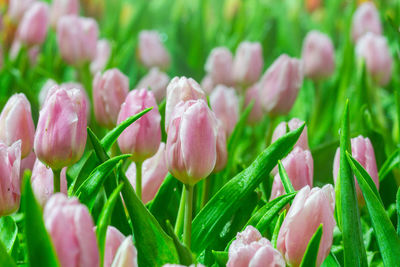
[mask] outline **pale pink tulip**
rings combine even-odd
[[[281,137],[287,133],[287,127],[289,131],[292,131],[300,127],[305,122],[297,118],[293,118],[288,122],[281,122],[275,129],[272,136],[272,140],[271,143],[275,142],[277,139]],[[299,147],[303,149],[304,150],[309,150],[308,139],[307,130],[307,126],[305,126],[298,140],[295,145],[295,147]]]
[[[217,153],[215,166],[214,168],[214,172],[216,172],[220,171],[225,168],[227,161],[228,154],[227,151],[226,133],[224,128],[220,120],[219,119],[217,123],[218,125],[216,144],[216,153]]]
[[[215,85],[211,76],[212,75],[205,75],[201,82],[201,87],[207,95],[210,95],[215,87]]]
[[[39,45],[43,43],[47,35],[49,19],[48,17],[49,9],[47,4],[43,2],[37,2],[32,4],[29,8],[25,13],[18,27],[17,37],[24,45],[30,46]]]
[[[134,245],[132,240],[132,236],[127,236],[120,246],[115,256],[113,263],[112,263],[111,267],[136,267],[138,266],[137,259],[137,251]]]
[[[217,47],[212,50],[207,59],[205,66],[205,70],[211,78],[214,84],[221,84],[229,86],[233,85],[233,57],[231,53],[228,48],[224,47]]]
[[[103,70],[106,66],[109,60],[111,53],[111,49],[109,41],[105,39],[100,39],[102,40],[98,40],[96,47],[96,54],[94,59],[91,63],[90,66],[90,70],[93,75]]]
[[[244,41],[237,48],[234,60],[233,67],[233,78],[235,82],[241,86],[246,86],[250,85],[254,83],[258,80],[262,70],[264,62],[263,61],[262,49],[261,44],[257,42],[253,43],[252,42]]]
[[[9,3],[7,13],[10,18],[15,22],[19,22],[22,18],[25,13],[29,8],[32,4],[36,2],[35,0],[9,0]]]
[[[108,226],[106,234],[106,240],[104,254],[104,267],[109,267],[111,266],[116,254],[118,250],[125,238],[125,237],[119,230],[112,226]]]
[[[28,170],[32,172],[33,168],[37,158],[34,152],[35,151],[31,151],[28,156],[22,159],[21,158],[20,169],[20,177],[22,178],[26,170]]]
[[[79,0],[53,0],[50,11],[50,21],[52,28],[56,28],[58,20],[63,16],[68,15],[79,15]]]
[[[145,88],[152,91],[158,103],[159,103],[165,98],[166,94],[166,89],[170,80],[167,74],[161,71],[157,68],[151,68],[146,76],[143,77],[139,82],[137,86],[139,88]]]
[[[249,105],[251,101],[255,101],[252,109],[249,115],[247,120],[250,124],[254,124],[261,121],[264,115],[263,108],[262,106],[260,92],[258,84],[255,84],[246,90],[245,101],[245,106]]]
[[[143,65],[149,68],[154,67],[158,67],[162,69],[166,69],[170,64],[170,56],[168,52],[162,43],[160,35],[157,31],[148,31],[144,30],[139,33],[139,42],[138,51],[139,59]]]
[[[382,28],[379,13],[372,1],[368,1],[363,3],[358,7],[353,16],[352,20],[352,24],[351,33],[353,41],[357,42],[365,33],[370,32],[380,35],[382,32]]]

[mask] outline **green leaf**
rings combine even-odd
[[[11,253],[14,243],[15,242],[17,238],[18,230],[17,226],[14,220],[11,216],[7,216],[0,218],[0,241],[2,242],[6,249],[7,253]]]
[[[226,266],[227,262],[228,262],[229,258],[228,252],[222,251],[216,251],[212,250],[212,253],[215,259],[215,261],[218,265],[219,266]]]
[[[281,161],[279,159],[278,163],[278,167],[280,178],[281,180],[286,193],[291,193],[295,192],[295,190],[285,169]]]
[[[17,266],[13,259],[7,252],[7,250],[3,243],[0,240],[0,262],[2,265],[3,266],[12,267],[16,267]]]
[[[285,218],[286,214],[286,210],[284,210],[279,216],[276,224],[274,230],[271,240],[272,245],[276,248],[277,242],[278,237],[281,226]]]
[[[321,239],[323,232],[323,228],[322,223],[311,238],[308,245],[302,260],[300,267],[314,267],[316,266],[318,253]]]
[[[67,169],[67,177],[70,177],[73,181],[71,185],[69,186],[68,191],[68,195],[73,195],[77,192],[76,191],[87,178],[94,169],[99,163],[99,161],[95,154],[93,150],[89,150],[91,151],[86,152],[80,160],[76,163]]]
[[[330,253],[327,257],[322,264],[321,267],[341,267],[340,263],[338,261],[334,255],[333,255],[331,251]]]
[[[374,191],[375,184],[373,183],[371,178],[365,170],[361,173],[360,168],[363,169],[360,164],[355,164],[358,162],[347,152],[347,159],[352,167],[366,202],[366,205],[370,215],[372,224],[383,261],[385,266],[394,266],[398,265],[400,257],[400,239],[395,230],[384,208],[380,199],[376,193],[376,187]]]
[[[397,167],[400,163],[400,148],[398,148],[388,157],[382,166],[379,171],[378,178],[379,176],[379,180],[381,183],[392,170],[393,168]]]
[[[400,186],[397,192],[396,199],[397,218],[397,233],[400,238]]]
[[[278,160],[287,155],[296,142],[304,127],[304,124],[294,131],[290,132],[279,139],[260,154],[254,162],[249,167],[238,174],[223,186],[210,200],[194,219],[192,226],[192,249],[194,253],[199,253],[213,243],[216,239],[224,226],[227,222],[240,206],[240,203],[252,192],[256,189],[263,179],[265,179],[276,164]]]
[[[175,234],[174,230],[170,222],[168,221],[166,221],[166,229],[167,233],[172,239],[175,245],[175,247],[178,253],[180,261],[180,264],[187,266],[191,265],[193,262],[192,254],[191,253],[189,249],[184,245],[183,245]]]
[[[87,131],[87,132],[92,144],[96,155],[101,162],[104,162],[108,160],[109,158],[109,157],[106,151],[101,144],[99,139],[98,138],[90,128],[88,126]]]

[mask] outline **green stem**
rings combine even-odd
[[[321,82],[319,81],[315,81],[314,84],[314,94],[315,92],[314,99],[314,107],[311,113],[310,124],[309,123],[310,132],[314,133],[315,129],[321,110],[320,111],[321,105]]]
[[[186,193],[186,191],[183,187],[182,191],[180,203],[178,213],[174,231],[175,231],[175,233],[178,237],[181,236],[183,226],[185,211]]]
[[[202,195],[201,202],[201,208],[203,208],[206,204],[208,200],[209,190],[210,192],[210,186],[211,178],[210,176],[205,179],[204,179]]]
[[[136,168],[136,193],[139,199],[142,200],[142,162],[135,162]]]
[[[274,128],[275,121],[275,117],[271,115],[269,125],[267,131],[266,138],[266,142],[267,148],[271,143],[271,141]]]
[[[60,174],[61,170],[54,170],[53,168],[53,180],[54,190],[54,194],[58,192],[60,192]]]
[[[186,195],[186,206],[185,213],[184,232],[184,243],[189,250],[191,246],[191,236],[192,218],[193,198],[193,186],[191,185],[185,185]]]

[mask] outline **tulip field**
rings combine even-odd
[[[0,8],[0,267],[172,267],[176,266],[239,267],[400,267],[400,0],[392,0],[134,0],[1,0]]]

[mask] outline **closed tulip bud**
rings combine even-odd
[[[24,15],[18,27],[18,38],[20,41],[28,46],[38,45],[44,42],[47,34],[48,26],[48,4],[41,2],[37,2],[32,4]]]
[[[111,266],[114,267],[136,267],[138,266],[137,259],[137,251],[132,241],[132,236],[127,236],[120,246],[117,252],[113,262]]]
[[[352,24],[351,33],[353,41],[357,42],[365,33],[370,32],[375,34],[380,35],[382,31],[382,28],[378,10],[376,8],[373,2],[368,1],[363,3],[358,7],[353,16],[352,20]]]
[[[54,193],[53,175],[53,171],[49,168],[44,165],[40,160],[36,159],[32,172],[31,179],[32,188],[34,192],[35,196],[39,203],[43,206]],[[60,175],[60,192],[67,195],[67,187],[66,172],[66,168],[63,168]]]
[[[216,144],[216,153],[217,153],[215,166],[214,168],[214,172],[216,172],[220,171],[225,168],[227,161],[227,156],[228,158],[227,151],[226,134],[225,129],[222,125],[221,121],[219,119],[217,123],[218,125]]]
[[[205,67],[205,71],[209,74],[212,79],[214,84],[223,84],[228,86],[233,85],[232,77],[233,67],[233,57],[231,52],[225,47],[217,47],[212,50],[206,62]]]
[[[167,74],[161,71],[157,68],[151,68],[147,75],[142,78],[139,82],[137,86],[139,88],[147,88],[147,89],[152,91],[158,103],[159,103],[165,98],[166,94],[166,89],[170,80]]]
[[[217,118],[221,121],[222,125],[226,132],[226,135],[229,136],[234,129],[239,118],[239,101],[235,91],[233,88],[229,88],[223,85],[218,85],[215,89],[210,96],[210,103],[213,110]]]
[[[10,97],[3,109],[0,116],[0,141],[9,146],[12,145],[16,140],[22,140],[21,155],[24,159],[32,151],[34,139],[35,131],[34,125],[31,112],[31,107],[29,102],[25,95],[21,93],[14,95]]]
[[[86,143],[87,136],[86,101],[83,95],[79,89],[66,90],[61,88],[51,94],[46,100],[40,112],[34,143],[34,149],[36,154],[39,159],[54,170],[60,170],[62,167],[69,166],[78,161],[83,154]]]
[[[23,177],[25,171],[28,170],[32,171],[36,160],[36,156],[34,152],[32,150],[29,155],[21,160],[20,167],[20,177]]]
[[[121,105],[125,100],[129,92],[129,78],[117,69],[115,68],[108,70],[103,74],[97,73],[93,81],[93,90],[92,92],[93,96],[94,112],[97,122],[104,127],[111,128],[115,127],[121,107]]]
[[[161,129],[160,124],[161,118],[156,101],[152,92],[150,92],[145,89],[137,89],[130,92],[126,98],[125,102],[121,105],[121,109],[118,116],[118,124],[147,108],[152,107],[154,108],[144,115],[134,123],[131,125],[119,136],[118,141],[119,146],[122,152],[128,154],[132,154],[132,160],[135,162],[142,162],[156,153],[160,145],[161,139]]]
[[[82,84],[75,82],[65,82],[60,85],[60,88],[62,88],[68,91],[71,90],[75,89],[79,89],[83,96],[85,100],[86,104],[86,117],[89,122],[90,118],[90,100],[88,95],[85,89]]]
[[[102,39],[97,42],[96,49],[96,54],[94,59],[91,63],[90,66],[90,70],[92,74],[96,74],[98,72],[102,71],[106,66],[109,60],[111,54],[111,50],[110,43],[106,39]]]
[[[157,31],[141,31],[139,35],[139,42],[138,51],[139,59],[144,66],[148,68],[154,67],[158,67],[162,69],[166,69],[170,64],[170,56],[168,52],[162,43],[160,35]]]
[[[366,68],[374,80],[378,85],[385,86],[390,81],[392,73],[392,62],[393,60],[385,37],[372,34],[373,33],[367,33],[357,42],[356,51],[357,56],[364,59],[366,64]]]
[[[260,98],[260,94],[259,85],[255,84],[246,90],[245,101],[245,106],[249,105],[253,100],[254,102],[251,112],[250,112],[247,120],[249,124],[254,124],[262,120],[262,119],[264,115],[262,104]]]
[[[20,174],[21,152],[21,141],[17,141],[10,146],[4,145],[6,144],[0,142],[0,167],[1,171],[0,175],[0,216],[8,215],[18,210],[19,206],[21,193],[20,192]]]
[[[57,86],[57,84],[54,80],[50,79],[48,79],[42,86],[38,96],[39,103],[41,107],[42,107],[46,99],[49,92],[52,88]]]
[[[262,70],[263,66],[263,61],[262,48],[260,43],[253,43],[245,41],[238,46],[234,60],[233,67],[233,77],[235,82],[243,86],[250,85],[254,83],[258,80]]]
[[[79,0],[54,0],[52,3],[51,8],[50,19],[51,27],[56,28],[58,20],[63,16],[68,15],[79,15]]]
[[[106,240],[104,254],[104,267],[109,267],[111,266],[119,247],[122,243],[124,241],[125,237],[119,230],[112,226],[108,226],[106,234]]]
[[[161,143],[158,150],[156,154],[143,162],[142,173],[142,199],[143,203],[147,203],[153,199],[158,191],[168,172],[166,161],[165,150],[165,143]],[[127,170],[126,175],[135,189],[136,187],[136,167],[135,163],[132,163]]]
[[[45,226],[50,236],[61,266],[79,267],[82,266],[99,266],[99,253],[95,234],[93,230],[94,224],[91,216],[86,206],[82,204],[75,197],[68,199],[63,193],[55,193],[47,202],[44,209],[44,218]]]
[[[272,140],[271,143],[275,142],[278,139],[287,133],[287,130],[292,131],[298,128],[303,125],[304,121],[301,120],[297,118],[293,118],[288,122],[281,122],[275,129],[272,136]],[[295,145],[295,147],[299,147],[303,149],[304,150],[309,150],[308,139],[307,130],[307,126],[305,126],[298,140]]]
[[[35,4],[35,0],[9,0],[9,3],[7,13],[10,18],[15,22],[19,22],[22,18],[25,13],[34,2]]]
[[[253,227],[249,224],[243,232],[237,233],[236,239],[232,242],[229,248],[229,259],[226,267],[286,267],[285,262],[281,254],[275,249],[273,247],[269,240],[262,237],[258,230]]]
[[[172,175],[183,183],[192,186],[202,179],[207,177],[213,170],[215,166],[217,155],[216,149],[217,127],[217,122],[215,116],[209,108],[204,100],[189,100],[191,101],[181,102],[175,107],[174,112],[171,117],[170,125],[167,138],[166,151],[167,165]]]
[[[293,151],[285,158],[283,159],[282,163],[295,190],[299,190],[308,184],[312,188],[313,182],[313,159],[310,150],[304,150],[299,147],[295,147]],[[277,173],[274,178],[271,193],[271,200],[286,193],[283,187],[279,173]]]
[[[302,70],[300,60],[292,58],[285,54],[283,54],[270,66],[261,79],[260,84],[261,101],[262,101],[264,109],[269,113],[273,115],[278,115],[287,114],[292,107],[296,99],[303,80]]]
[[[302,53],[302,59],[304,71],[304,75],[312,79],[316,79],[325,78],[331,76],[335,68],[334,49],[332,41],[329,36],[320,32],[316,31],[311,31],[306,36],[303,44]]]
[[[211,76],[212,75],[207,75],[202,79],[201,83],[201,87],[207,95],[210,95],[213,90],[215,87],[215,85]]]
[[[317,259],[317,266],[320,266],[329,253],[331,248],[333,237],[333,230],[336,224],[334,217],[335,197],[335,193],[332,185],[328,184],[321,188],[316,187],[311,189],[307,186],[301,189],[297,194],[283,222],[278,235],[277,244],[277,248],[284,256],[288,265],[293,266],[299,266],[302,260],[308,244],[312,237],[321,223],[323,226],[323,232],[320,243]]]
[[[80,66],[87,62],[92,61],[96,56],[98,36],[98,26],[96,21],[91,18],[83,18],[72,15],[68,15],[60,18],[57,24],[57,42],[62,58],[68,63],[72,65]]]
[[[180,101],[184,101],[202,99],[206,101],[206,97],[204,92],[196,81],[191,78],[181,77],[182,78],[176,77],[172,79],[167,87],[167,92],[165,114],[165,128],[168,133],[168,127],[172,112],[173,112],[175,107]]]

